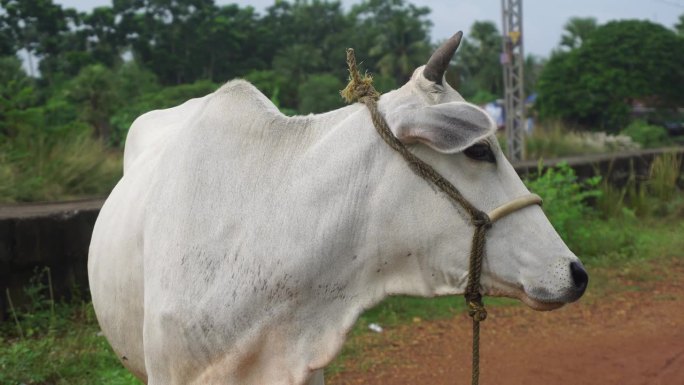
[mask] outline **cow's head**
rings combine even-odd
[[[402,87],[381,97],[379,107],[394,134],[416,154],[450,181],[473,206],[487,212],[529,192],[503,154],[495,136],[496,125],[484,110],[468,102],[444,80],[444,73],[461,39],[459,32],[435,52],[426,65],[416,69],[410,81]],[[426,182],[411,172],[401,157],[393,154],[395,160],[387,164],[385,174],[394,186],[401,189],[399,196],[390,202],[390,211],[376,224],[392,231],[393,253],[405,253],[406,259],[415,262],[397,263],[393,269],[403,273],[419,264],[419,275],[397,274],[401,279],[389,278],[385,285],[387,292],[426,295],[454,294],[463,292],[468,273],[468,258],[473,230],[469,217],[458,207]],[[535,205],[524,208],[496,222],[487,234],[486,252],[481,279],[484,294],[517,298],[536,309],[551,309],[578,299],[586,288],[588,277],[580,261],[567,247],[553,228],[540,207]]]

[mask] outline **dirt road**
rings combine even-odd
[[[489,308],[489,318],[482,324],[482,343],[481,384],[534,385],[539,384],[614,385],[684,385],[684,260],[670,260],[665,267],[654,264],[648,281],[618,274],[608,278],[615,280],[597,293],[557,311],[540,313],[520,306]],[[345,362],[343,371],[328,380],[332,385],[354,384],[413,385],[470,384],[470,323],[466,315],[449,320],[419,321],[380,333],[360,336],[361,352]]]

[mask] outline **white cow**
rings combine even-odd
[[[236,79],[211,94],[171,109],[147,113],[134,122],[126,144],[124,175],[104,205],[93,232],[88,268],[93,302],[101,328],[125,366],[149,385],[202,384],[323,384],[322,370],[337,354],[359,314],[389,295],[401,294],[428,297],[464,293],[473,228],[463,210],[410,170],[405,161],[377,135],[365,105],[355,104],[325,114],[294,117],[283,116],[272,103],[250,84]],[[378,103],[394,134],[414,152],[452,182],[470,202],[485,212],[528,192],[496,143],[494,122],[441,79],[461,36],[456,34],[426,65],[417,69],[408,84],[382,96]],[[565,246],[538,206],[529,206],[502,219],[487,234],[487,251],[481,279],[482,294],[517,298],[536,309],[551,309],[581,297],[588,279],[577,257]]]

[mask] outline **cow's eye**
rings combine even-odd
[[[464,154],[470,158],[479,161],[486,161],[491,163],[495,163],[496,159],[492,151],[490,146],[486,143],[477,143],[468,148],[464,150]]]

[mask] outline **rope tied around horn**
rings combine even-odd
[[[349,74],[349,83],[344,89],[340,91],[340,94],[347,103],[362,102],[364,98],[369,98],[375,101],[379,100],[380,94],[375,89],[372,84],[373,81],[372,76],[367,74],[361,75],[357,67],[354,50],[353,48],[348,48],[346,52],[346,58]]]

